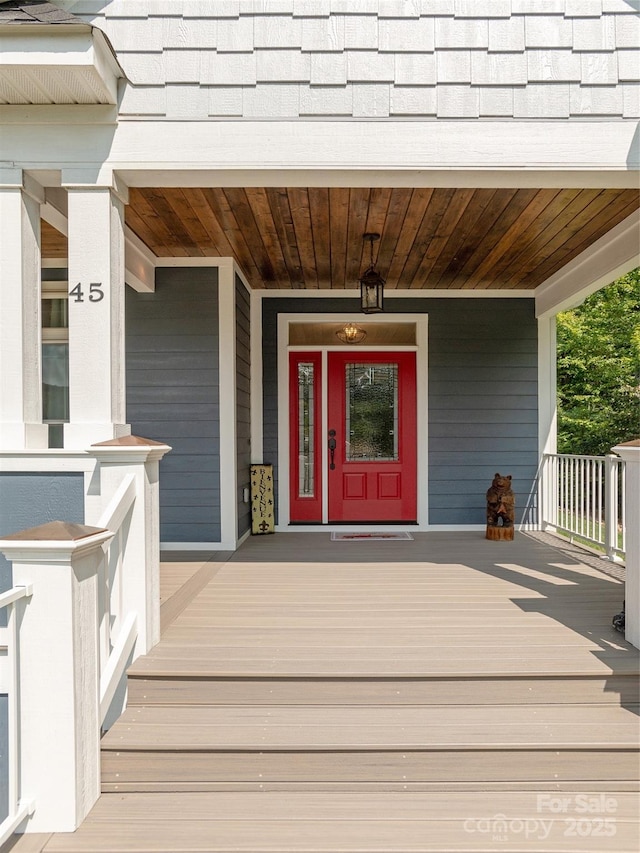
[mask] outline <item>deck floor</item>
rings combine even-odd
[[[514,543],[488,542],[479,533],[415,534],[414,541],[332,542],[328,533],[256,537],[247,541],[225,564],[216,563],[216,574],[165,631],[161,641],[150,654],[133,665],[137,673],[171,672],[184,676],[213,672],[231,676],[292,674],[318,676],[464,674],[613,674],[637,667],[637,654],[611,626],[611,617],[621,609],[625,585],[599,568],[598,561],[577,551],[560,550],[521,533]]]
[[[179,578],[198,578],[201,589],[174,609],[155,650],[132,666],[140,691],[165,689],[148,707],[142,694],[104,741],[113,756],[131,749],[131,763],[150,783],[128,787],[107,769],[107,790],[77,833],[19,842],[14,851],[57,853],[162,853],[220,851],[315,853],[334,851],[592,851],[618,853],[638,850],[638,698],[631,675],[638,672],[638,652],[610,627],[612,615],[621,609],[625,586],[606,563],[569,546],[556,546],[521,533],[513,543],[489,543],[479,534],[419,534],[407,542],[332,542],[328,533],[253,537],[233,555],[199,555],[195,572],[182,565],[167,573],[166,602],[179,593]],[[157,744],[180,766],[172,782],[154,776],[149,757]],[[400,756],[405,780],[390,765]],[[569,812],[552,811],[563,796]],[[214,753],[220,777],[210,775]],[[583,812],[581,803],[593,804],[594,812]],[[246,782],[248,767],[258,781]]]

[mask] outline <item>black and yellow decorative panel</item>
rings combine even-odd
[[[251,466],[251,502],[252,534],[267,534],[275,532],[273,475],[273,464],[257,464]]]

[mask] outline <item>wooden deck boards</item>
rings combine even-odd
[[[477,534],[417,534],[414,542],[332,543],[327,533],[253,538],[215,572],[195,597],[184,595],[158,646],[130,669],[129,709],[103,741],[103,796],[78,832],[48,839],[44,853],[332,853],[510,851],[625,853],[638,850],[638,654],[610,625],[624,598],[624,585],[590,561],[519,535],[513,543],[487,543]],[[580,796],[615,798],[612,812],[580,812]],[[554,814],[538,801],[539,795],[568,797],[568,812]]]
[[[610,626],[610,616],[620,608],[623,584],[583,564],[562,567],[537,561],[535,570],[521,559],[522,569],[532,569],[536,576],[495,564],[491,573],[466,564],[399,563],[382,566],[370,563],[226,563],[166,631],[159,646],[133,666],[132,675],[233,676],[279,675],[328,677],[445,675],[600,674],[636,671],[637,655]],[[559,571],[570,585],[547,584],[539,579],[548,571],[555,580]]]
[[[173,853],[177,850],[202,851],[269,851],[273,853],[337,853],[341,851],[452,851],[483,851],[501,849],[512,851],[598,851],[608,849],[621,853],[637,850],[636,798],[634,794],[616,793],[614,812],[588,818],[590,833],[578,838],[570,833],[574,811],[561,816],[540,808],[535,792],[523,792],[490,794],[477,792],[410,792],[395,796],[373,792],[363,793],[245,792],[240,799],[235,793],[139,794],[103,797],[91,815],[90,826],[73,835],[58,834],[47,844],[46,853],[127,853],[140,850],[149,853]],[[588,793],[566,793],[572,809]],[[609,830],[605,830],[604,817],[609,818]],[[606,836],[614,828],[616,837]]]

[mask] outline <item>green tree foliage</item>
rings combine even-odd
[[[640,436],[640,267],[591,296],[579,308],[557,315],[558,354],[558,451],[562,453],[605,455],[614,445]]]

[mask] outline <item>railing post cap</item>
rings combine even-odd
[[[119,463],[157,461],[162,459],[164,455],[172,449],[169,445],[150,439],[133,435],[126,435],[91,445],[87,452],[102,462]]]
[[[107,531],[103,528],[99,528],[76,523],[56,520],[4,536],[3,541],[22,542],[62,541],[73,542]]]
[[[0,551],[10,560],[21,562],[55,563],[72,561],[90,553],[114,537],[114,533],[107,529],[60,521],[53,521],[36,527],[20,531],[0,539]]]

